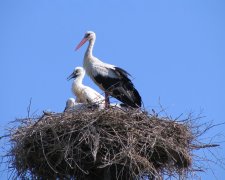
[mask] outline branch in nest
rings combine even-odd
[[[221,145],[215,144],[205,144],[203,145],[191,145],[192,150],[193,149],[197,149],[208,148],[217,147]]]

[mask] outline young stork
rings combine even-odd
[[[66,106],[64,110],[64,112],[74,108],[76,103],[74,98],[69,98],[66,102]]]
[[[92,109],[96,107],[95,106],[87,104],[88,103],[77,103],[74,98],[69,98],[66,102],[66,108],[65,106],[64,112],[66,112],[78,110]],[[99,108],[103,108],[103,106],[99,106]]]
[[[123,69],[113,65],[105,63],[101,61],[92,54],[93,48],[96,38],[96,37],[95,33],[91,31],[87,31],[85,34],[84,38],[82,40],[78,45],[75,50],[78,50],[85,42],[89,41],[89,44],[87,48],[86,52],[84,56],[83,66],[87,73],[90,77],[105,93],[105,106],[109,108],[109,95],[110,95],[119,100],[125,104],[131,107],[136,108],[141,107],[142,102],[141,97],[138,92],[129,78],[130,74]]]
[[[72,74],[67,78],[69,80],[73,78],[74,78],[74,80],[72,86],[72,92],[74,93],[77,98],[76,99],[76,103],[91,103],[99,105],[104,104],[104,97],[97,92],[93,89],[87,86],[83,85],[83,83],[82,82],[85,75],[85,70],[81,67],[76,67]]]

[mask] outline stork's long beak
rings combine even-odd
[[[77,46],[75,50],[77,50],[89,39],[84,37],[81,41]]]
[[[76,74],[72,73],[71,75],[67,77],[67,79],[68,81],[73,78],[76,78],[78,76]]]

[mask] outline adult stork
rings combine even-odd
[[[98,93],[98,92],[93,89],[89,87],[84,85],[82,82],[85,75],[85,70],[81,67],[76,67],[73,72],[67,79],[69,80],[73,78],[74,78],[74,80],[72,86],[72,92],[75,94],[76,98],[76,103],[90,103],[94,104],[101,105],[104,103],[104,97]]]
[[[128,72],[121,68],[113,65],[109,64],[103,62],[97,58],[92,54],[93,48],[96,38],[96,37],[95,33],[91,31],[87,31],[84,36],[84,37],[78,45],[77,44],[76,50],[78,50],[85,42],[89,41],[89,44],[87,48],[86,52],[84,56],[83,66],[86,71],[86,72],[90,77],[105,93],[105,106],[108,107],[109,105],[109,95],[119,100],[125,104],[131,107],[136,108],[141,107],[142,102],[141,97],[138,92],[135,88],[129,77],[130,75]]]

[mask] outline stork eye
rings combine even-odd
[[[80,71],[82,70],[78,69],[76,70],[76,74],[78,74],[82,72]]]
[[[85,35],[85,38],[88,38],[90,35],[90,33],[89,33]]]

